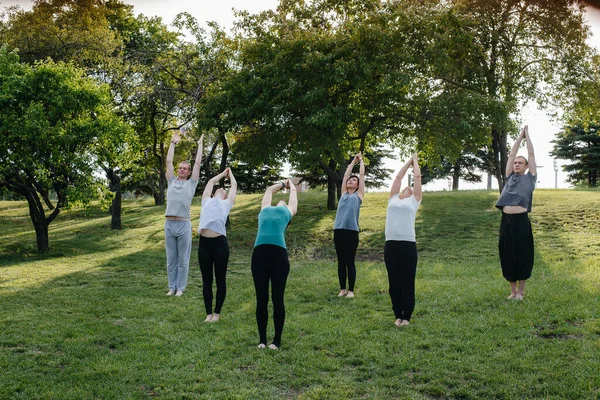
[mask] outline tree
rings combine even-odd
[[[29,205],[30,216],[36,232],[38,252],[47,252],[49,245],[48,226],[58,215],[62,208],[78,200],[86,201],[93,195],[92,152],[93,146],[115,122],[114,115],[109,107],[110,99],[108,88],[85,76],[83,71],[68,64],[46,61],[30,66],[20,63],[18,55],[3,47],[0,51],[0,148],[0,185],[25,197]],[[54,194],[56,201],[52,200]]]
[[[121,47],[122,42],[117,32],[110,28],[108,17],[112,12],[120,7],[127,7],[118,0],[88,0],[84,1],[74,0],[33,0],[32,11],[25,11],[17,7],[8,7],[7,12],[7,21],[2,30],[3,39],[10,49],[18,49],[22,61],[31,64],[37,61],[49,58],[55,61],[75,61],[78,65],[90,70],[94,70],[99,66],[108,64]]]
[[[210,96],[214,105],[206,108],[220,111],[220,121],[230,131],[235,133],[234,151],[246,160],[268,164],[275,160],[288,159],[297,171],[320,171],[327,179],[328,196],[327,207],[334,210],[340,174],[345,169],[348,157],[359,151],[366,153],[381,143],[390,142],[393,136],[410,132],[403,121],[410,98],[410,86],[414,84],[401,50],[407,41],[402,39],[402,28],[410,23],[407,19],[392,20],[381,17],[389,14],[385,9],[388,3],[375,0],[359,2],[319,0],[309,4],[299,0],[282,2],[276,12],[268,11],[255,15],[242,14],[236,44],[239,55],[235,70]]]
[[[157,205],[164,204],[166,191],[165,166],[165,158],[171,131],[187,125],[187,132],[198,137],[200,133],[188,128],[197,118],[197,109],[209,86],[218,79],[229,61],[219,53],[218,44],[223,33],[215,26],[210,37],[206,37],[204,32],[193,18],[184,13],[178,16],[174,23],[178,31],[170,31],[160,18],[147,18],[141,15],[129,27],[126,36],[125,58],[128,71],[122,78],[119,100],[124,115],[140,137],[144,155],[129,187],[151,194]],[[222,165],[227,158],[228,146],[223,133],[215,137],[214,145],[210,147],[210,155],[214,154],[217,144],[223,144]],[[182,31],[188,29],[193,35],[193,41],[182,40]],[[196,139],[189,137],[188,145],[195,143]],[[205,159],[205,163],[210,163],[212,156]],[[177,157],[183,153],[178,150]]]
[[[122,193],[128,182],[124,181],[130,178],[140,160],[140,147],[139,138],[135,133],[129,124],[122,121],[122,119],[115,114],[102,120],[104,135],[98,139],[91,151],[92,151],[96,164],[105,174],[108,182],[109,198],[111,203],[109,207],[109,212],[111,216],[111,229],[122,229],[121,217]]]
[[[584,21],[584,6],[580,0],[538,0],[526,1],[504,0],[456,0],[449,2],[439,2],[438,10],[432,14],[428,40],[422,45],[423,57],[435,80],[447,87],[459,88],[479,98],[488,124],[487,135],[495,163],[494,171],[501,191],[505,180],[504,173],[508,154],[507,137],[512,132],[517,133],[516,125],[520,107],[528,101],[535,101],[546,107],[569,93],[570,86],[577,82],[583,72],[581,67],[590,51],[584,40],[590,32]]]
[[[554,145],[551,155],[557,158],[573,161],[572,164],[563,165],[563,170],[569,173],[568,180],[575,184],[587,184],[588,187],[597,187],[600,170],[600,125],[593,125],[588,125],[586,129],[581,125],[566,126],[562,132],[558,133],[556,139],[552,142]]]
[[[588,60],[580,68],[585,71],[581,79],[575,81],[572,87],[573,91],[572,102],[565,107],[564,119],[566,125],[575,125],[580,124],[586,128],[589,124],[596,125],[600,125],[600,56],[596,52],[592,52]],[[572,122],[577,120],[577,124]]]
[[[425,184],[430,181],[451,176],[452,178],[452,182],[451,186],[452,190],[459,190],[459,180],[462,179],[468,182],[481,182],[482,178],[481,175],[475,172],[476,169],[480,169],[484,166],[482,160],[473,154],[465,153],[452,162],[445,157],[441,157],[441,162],[437,163],[428,163],[421,169],[422,179],[422,183]],[[429,165],[434,165],[434,167],[429,167]]]

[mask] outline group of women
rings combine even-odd
[[[256,318],[259,336],[259,348],[267,348],[268,301],[270,284],[275,334],[268,348],[275,349],[280,347],[285,318],[284,294],[290,267],[284,234],[297,210],[298,204],[296,188],[289,179],[268,187],[264,194],[258,219],[258,229],[251,260],[251,269],[256,295]],[[415,230],[416,214],[422,199],[421,175],[416,152],[399,170],[390,189],[385,226],[384,260],[388,276],[389,290],[396,327],[408,326],[415,306],[415,281],[418,257]],[[506,170],[506,183],[495,206],[503,211],[500,228],[499,251],[503,276],[509,281],[511,289],[508,299],[523,300],[526,280],[530,277],[533,266],[533,237],[528,215],[531,210],[532,196],[536,179],[536,167],[533,146],[525,125],[510,152]],[[205,322],[217,322],[226,294],[226,278],[229,250],[226,234],[226,221],[236,199],[237,184],[232,171],[228,168],[208,181],[202,196],[202,208],[198,232],[200,236],[198,255],[203,284],[203,297],[207,316]],[[165,236],[169,290],[167,295],[181,296],[186,288],[192,237],[190,207],[198,181],[202,149],[202,136],[198,142],[198,149],[193,170],[187,162],[180,163],[175,176],[173,164],[174,147],[180,140],[180,133],[174,132],[168,152],[166,174],[168,182]],[[355,257],[359,242],[359,214],[364,195],[364,163],[360,153],[355,156],[346,169],[334,225],[334,241],[338,263],[339,297],[354,298],[356,275]],[[288,203],[282,200],[272,206],[273,194],[283,189],[289,190]],[[402,180],[412,166],[413,172],[413,185],[400,190]],[[214,185],[224,178],[231,180],[229,194],[221,187],[213,193]],[[529,159],[516,155],[522,140],[526,140]],[[216,303],[213,310],[213,270],[216,281]],[[353,176],[352,171],[358,162],[359,174]]]

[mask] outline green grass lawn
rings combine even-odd
[[[257,349],[254,291],[249,268],[261,195],[240,195],[232,212],[229,238],[231,251],[227,296],[219,323],[205,325],[195,239],[187,291],[182,298],[166,297],[167,285],[163,233],[164,209],[144,200],[124,203],[123,231],[110,231],[110,218],[97,208],[65,210],[50,227],[50,254],[37,256],[34,234],[25,202],[0,202],[0,399],[257,399],[272,398],[331,399],[362,398],[390,399],[600,399],[600,191],[536,190],[531,217],[536,245],[536,261],[524,302],[506,300],[510,287],[501,275],[496,248],[500,212],[493,207],[498,193],[486,191],[425,193],[417,218],[417,245],[419,253],[416,308],[409,328],[395,328],[383,258],[386,193],[367,193],[359,216],[361,227],[355,299],[338,298],[337,270],[331,231],[335,214],[325,209],[325,193],[299,193],[299,211],[286,235],[292,265],[286,292],[287,316],[282,346],[278,351]],[[200,206],[197,198],[192,206],[196,228]],[[268,335],[272,338],[271,314]]]

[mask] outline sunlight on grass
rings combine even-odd
[[[50,228],[50,253],[36,255],[35,238],[24,202],[0,202],[0,320],[3,330],[0,340],[0,398],[216,398],[261,399],[298,398],[311,399],[350,398],[451,399],[514,398],[575,399],[600,397],[600,318],[600,270],[598,266],[600,242],[600,197],[596,191],[536,190],[531,218],[536,245],[536,261],[524,302],[507,301],[508,283],[502,278],[496,250],[500,212],[493,207],[498,194],[492,191],[426,193],[417,217],[417,246],[419,254],[416,284],[417,305],[409,328],[395,328],[383,255],[386,193],[367,193],[361,211],[355,299],[338,298],[337,268],[332,231],[335,212],[325,209],[325,192],[300,193],[299,210],[286,234],[291,266],[286,292],[286,322],[280,351],[257,350],[255,294],[249,265],[262,195],[240,195],[232,212],[228,238],[231,250],[227,297],[218,324],[205,324],[195,233],[188,288],[182,298],[167,297],[163,230],[164,207],[153,206],[151,200],[124,202],[123,231],[111,231],[109,217],[94,205],[86,210],[78,208],[62,212]],[[200,203],[196,198],[192,206],[193,226],[197,227]],[[273,335],[271,308],[267,335]]]

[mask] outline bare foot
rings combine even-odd
[[[177,293],[176,291],[175,296],[179,297],[183,295],[183,291],[181,290],[177,290]]]
[[[213,314],[208,314],[205,320],[203,321],[206,322],[211,322],[212,317],[213,319]]]
[[[169,290],[166,294],[167,296],[171,296],[175,294],[175,291],[173,290]]]
[[[349,293],[344,289],[343,289],[339,292],[338,297],[344,297]]]
[[[348,291],[347,295],[345,296],[348,298],[354,298],[355,295],[354,294],[352,291]]]
[[[514,298],[516,300],[522,300],[524,299],[524,295],[520,293],[517,293]]]
[[[516,293],[512,293],[506,298],[510,300],[515,299],[516,295]]]
[[[407,320],[402,320],[399,326],[404,327],[402,326],[407,326],[411,323]]]
[[[277,350],[279,347],[276,345],[272,343],[268,345],[269,349]]]
[[[220,315],[216,313],[213,313],[212,316],[212,320],[211,318],[210,322],[218,322],[219,320]]]
[[[402,319],[398,318],[397,320],[396,318],[395,325],[398,327],[402,326],[401,325]]]
[[[260,343],[258,346],[259,349],[265,349],[266,347],[267,346],[263,343]]]

